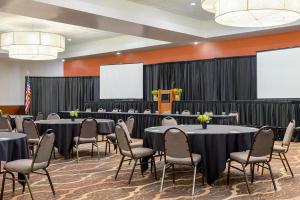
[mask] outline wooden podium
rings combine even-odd
[[[159,113],[164,113],[169,112],[167,113],[172,113],[172,104],[174,100],[174,95],[172,91],[173,90],[159,90],[158,101],[158,109]]]

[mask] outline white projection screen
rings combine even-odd
[[[300,47],[296,47],[298,48],[293,48],[261,52],[257,52],[257,97],[261,99],[266,98],[300,98],[300,77],[299,79],[300,71]]]
[[[100,99],[143,99],[143,63],[137,63],[135,64],[130,64],[110,65],[100,66]]]

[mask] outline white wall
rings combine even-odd
[[[13,60],[6,58],[0,58],[0,105],[24,105],[25,81],[25,75],[34,76],[63,76],[63,64],[60,60],[50,61],[25,61]]]

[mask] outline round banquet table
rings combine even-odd
[[[13,130],[14,129],[16,128],[15,119],[16,116],[19,116],[24,119],[31,119],[35,118],[31,115],[9,115],[10,117],[10,122]]]
[[[229,157],[230,153],[235,152],[242,151],[250,149],[252,138],[258,129],[254,128],[238,126],[218,125],[208,125],[206,129],[202,129],[202,125],[181,125],[177,126],[174,126],[182,130],[187,134],[191,147],[191,151],[194,153],[201,154],[202,158],[202,163],[201,167],[205,176],[206,176],[208,184],[213,184],[223,173],[226,167],[226,162]],[[172,126],[159,126],[157,127],[152,127],[145,129],[145,134],[143,144],[143,146],[153,149],[157,151],[164,151],[163,136],[164,132]]]
[[[26,159],[30,156],[29,155],[27,140],[26,135],[21,133],[7,132],[0,132],[0,160],[3,161],[9,162],[10,161],[22,159]]]
[[[53,129],[55,133],[55,145],[58,149],[58,152],[65,157],[65,159],[69,158],[71,149],[73,144],[73,138],[77,136],[79,136],[80,130],[80,126],[82,122],[85,119],[75,119],[75,122],[70,119],[56,119],[54,120],[43,120],[37,121],[35,122],[39,131],[40,135],[44,133],[47,129]],[[96,119],[98,126],[98,133],[101,135],[106,135],[114,132],[115,124],[116,123],[112,120],[108,119]]]

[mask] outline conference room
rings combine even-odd
[[[147,199],[214,199],[218,200],[259,199],[300,199],[300,195],[297,189],[300,185],[299,153],[300,149],[300,69],[299,65],[300,45],[300,0],[294,0],[127,0],[67,0],[63,1],[43,0],[0,0],[0,200],[48,199]]]

